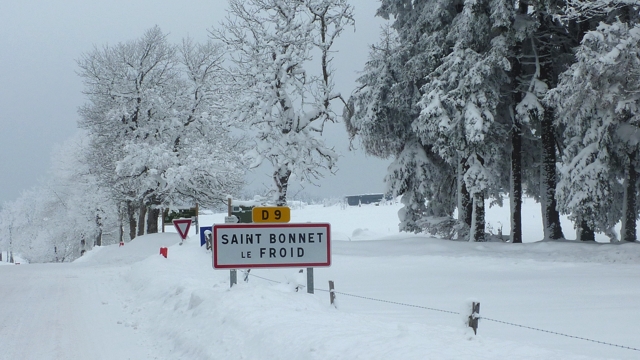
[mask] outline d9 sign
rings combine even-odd
[[[252,219],[254,223],[288,223],[290,220],[290,207],[254,207],[252,211]]]

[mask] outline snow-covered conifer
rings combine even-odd
[[[500,185],[500,163],[504,157],[504,140],[507,134],[499,118],[498,110],[502,88],[508,81],[507,73],[510,69],[508,58],[509,45],[507,36],[494,30],[510,24],[501,16],[495,16],[499,2],[478,1],[473,3],[465,3],[451,23],[447,36],[453,47],[451,52],[442,58],[440,65],[426,77],[426,84],[421,88],[424,94],[419,104],[422,108],[421,116],[413,123],[413,128],[423,142],[432,143],[434,151],[451,164],[462,162],[464,171],[461,176],[473,198],[473,217],[470,232],[470,241],[484,241],[484,204],[485,194]]]
[[[373,46],[364,70],[358,81],[361,85],[351,94],[346,120],[347,127],[352,137],[358,135],[367,153],[384,158],[393,157],[394,161],[390,166],[385,179],[389,192],[403,196],[402,201],[405,207],[400,214],[400,228],[406,231],[423,231],[424,216],[444,217],[452,215],[456,203],[455,194],[448,185],[455,189],[455,168],[443,161],[439,154],[433,152],[431,143],[421,141],[412,129],[412,124],[421,112],[417,104],[421,95],[420,88],[425,82],[425,76],[437,66],[441,54],[447,52],[442,30],[456,12],[446,1],[415,1],[410,3],[394,1],[383,1],[377,15],[387,18],[394,17],[394,25],[383,30],[381,39],[378,44]]]
[[[562,159],[561,177],[558,186],[559,206],[579,225],[583,223],[597,230],[606,231],[623,218],[622,239],[635,241],[635,225],[637,217],[638,143],[638,103],[640,63],[638,56],[640,48],[640,26],[616,21],[611,24],[601,23],[596,30],[587,33],[576,53],[577,62],[563,74],[557,88],[549,92],[548,99],[556,108],[559,122],[564,125],[567,142]]]

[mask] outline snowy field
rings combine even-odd
[[[292,222],[329,222],[332,227],[332,267],[315,269],[315,295],[294,291],[297,284],[305,285],[305,276],[293,268],[252,270],[248,279],[229,289],[229,271],[212,270],[211,253],[199,246],[199,237],[193,230],[183,246],[178,246],[179,236],[173,232],[139,237],[122,247],[114,245],[94,249],[74,263],[0,266],[0,359],[640,359],[640,244],[622,244],[559,242],[535,242],[542,237],[539,207],[529,199],[525,200],[524,244],[453,242],[397,232],[398,204],[356,207],[310,205],[292,209]],[[481,302],[478,336],[465,326],[463,313],[470,299]],[[504,234],[508,233],[508,209],[489,209],[486,220],[496,229],[502,222]],[[329,305],[328,280],[336,281],[337,309]],[[221,223],[225,214],[201,216],[201,225]],[[570,222],[563,223],[566,237],[574,237]],[[589,341],[526,328],[522,326],[593,340]],[[159,255],[159,247],[168,245],[168,259]],[[635,348],[627,349],[593,341]]]

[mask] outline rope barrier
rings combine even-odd
[[[484,317],[480,316],[479,319],[481,319],[498,323],[514,326],[546,333],[577,339],[591,342],[631,350],[640,351],[639,348],[630,347],[601,341],[575,336],[557,332],[536,328],[518,324],[503,321]]]
[[[258,278],[274,283],[282,283],[279,281],[273,280],[266,278],[253,274],[249,273],[249,277],[250,276]]]
[[[493,319],[480,316],[479,319],[527,329],[551,334],[581,340],[614,347],[636,351],[640,351],[640,349],[632,347],[616,344],[586,338],[537,328]],[[334,290],[333,293],[351,297],[391,304],[428,310],[459,315],[461,314],[458,312],[451,311],[404,303],[394,301],[386,300],[340,292]],[[274,283],[280,283],[282,282],[251,274],[249,275]],[[330,290],[314,288],[315,291],[330,292]]]
[[[446,313],[455,314],[459,315],[459,313],[451,311],[433,308],[417,305],[412,304],[408,304],[387,300],[379,299],[358,295],[350,294],[333,290],[335,294],[337,294],[359,298],[368,300],[398,305],[417,308],[429,310]],[[319,289],[314,289],[318,291],[329,292],[329,290]]]

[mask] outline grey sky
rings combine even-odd
[[[208,34],[207,30],[216,26],[225,15],[227,0],[192,0],[170,1],[135,0],[21,0],[3,2],[0,6],[0,203],[15,200],[22,191],[37,185],[39,180],[47,176],[50,165],[50,155],[55,145],[63,142],[76,132],[77,109],[84,102],[81,79],[76,75],[76,60],[85,52],[91,51],[94,45],[114,44],[138,38],[150,27],[158,25],[175,44],[188,35],[197,41],[205,40]],[[366,192],[380,192],[384,190],[382,179],[389,161],[381,160],[364,155],[361,151],[347,152],[348,140],[343,123],[329,126],[327,132],[328,140],[343,156],[338,163],[339,169],[336,176],[329,175],[319,183],[319,187],[308,185],[304,191],[309,194],[324,197]],[[380,1],[368,0],[352,0],[356,13],[356,32],[346,31],[337,44],[334,65],[337,71],[336,88],[347,97],[355,86],[356,72],[362,69],[368,53],[368,46],[377,40],[382,19],[373,17]],[[263,189],[270,186],[269,169],[259,169],[249,179],[249,189]],[[341,114],[341,105],[335,103],[336,109]]]

